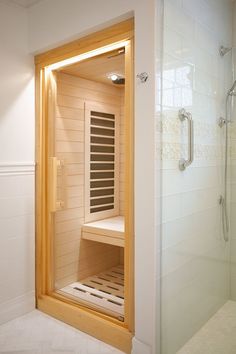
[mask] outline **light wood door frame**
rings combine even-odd
[[[133,30],[134,26],[133,19],[130,19],[62,46],[35,56],[36,74],[36,295],[37,307],[48,314],[96,337],[128,353],[131,351],[131,343],[134,332],[134,219],[133,170],[134,123],[133,114],[133,70],[134,66],[133,47]],[[125,116],[126,120],[125,131],[125,206],[125,322],[123,323],[109,316],[86,307],[65,297],[53,292],[52,241],[51,235],[52,221],[49,208],[49,190],[48,186],[49,170],[48,158],[50,132],[48,126],[50,107],[49,91],[51,90],[50,83],[45,74],[45,70],[47,66],[72,57],[120,41],[130,41],[126,47],[125,64],[126,77],[125,96]]]

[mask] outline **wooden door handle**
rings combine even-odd
[[[63,161],[58,159],[56,158],[58,157],[50,157],[49,160],[49,207],[51,212],[55,212],[58,210],[62,209],[64,205],[64,203],[62,200],[58,200],[57,198],[58,178],[58,169],[62,168],[63,166]]]

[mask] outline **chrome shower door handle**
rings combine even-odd
[[[179,168],[182,172],[183,171],[193,162],[194,156],[194,128],[192,116],[190,112],[188,112],[183,108],[179,110],[179,114],[178,116],[182,123],[183,122],[186,120],[188,123],[188,159],[181,158],[179,161]]]

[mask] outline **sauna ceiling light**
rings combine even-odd
[[[120,77],[116,74],[111,74],[109,78],[113,81],[115,81]]]
[[[107,74],[108,79],[110,79],[114,84],[123,85],[125,84],[125,79],[122,75],[114,73],[111,73]]]
[[[60,68],[74,64],[83,60],[85,60],[102,54],[121,48],[127,46],[129,43],[129,41],[124,41],[120,42],[114,43],[113,44],[98,48],[94,50],[75,56],[50,65],[46,67],[46,70],[49,71],[56,70]]]

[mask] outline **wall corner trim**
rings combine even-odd
[[[132,354],[152,354],[152,350],[150,346],[142,342],[136,338],[134,337],[132,341]]]

